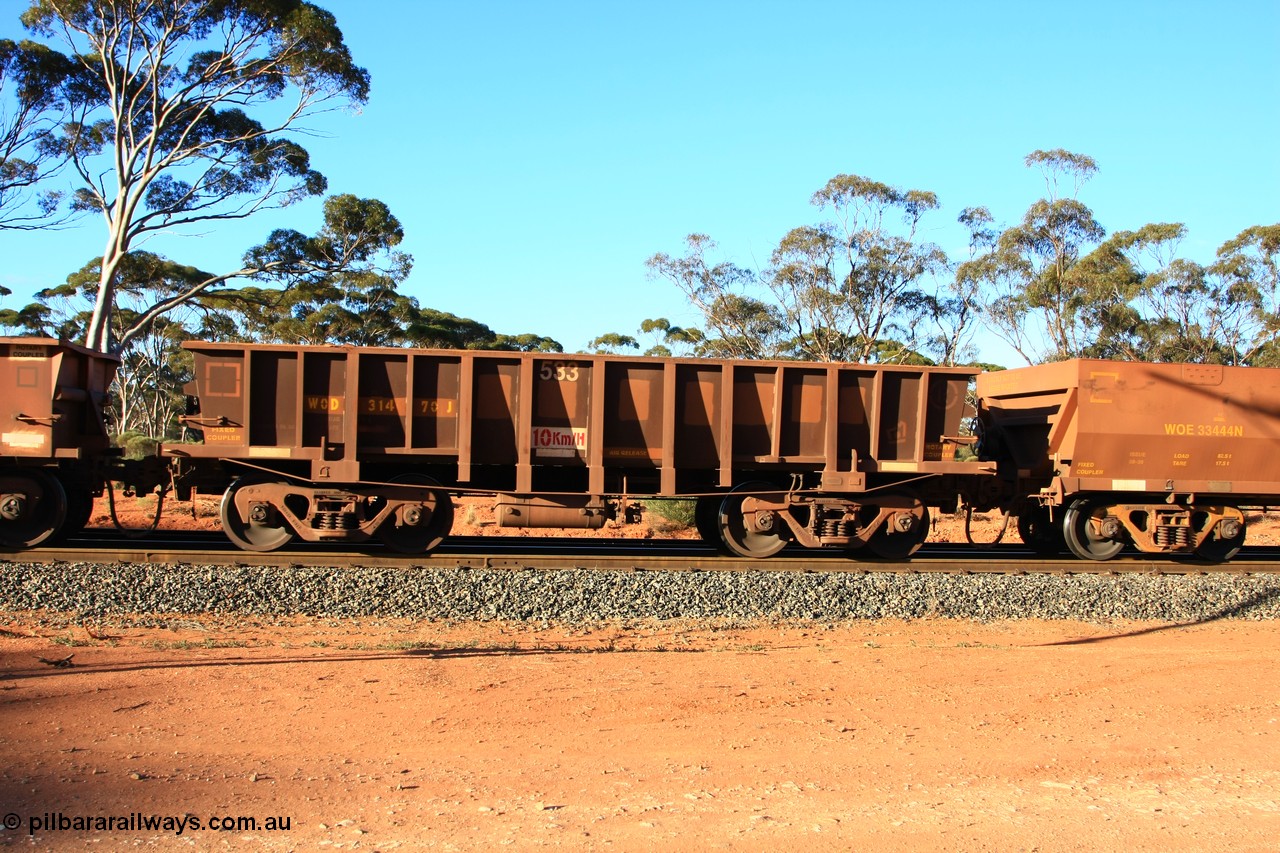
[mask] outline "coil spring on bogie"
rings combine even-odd
[[[852,522],[847,521],[839,518],[827,518],[822,520],[819,535],[822,537],[848,537],[853,535],[854,528]]]
[[[313,521],[313,525],[316,529],[329,530],[350,530],[358,527],[358,521],[353,513],[343,512],[316,512]]]
[[[1172,526],[1163,525],[1155,527],[1154,540],[1157,546],[1175,548],[1188,547],[1191,543],[1191,531],[1189,527],[1183,526]]]

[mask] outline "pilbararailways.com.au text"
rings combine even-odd
[[[290,831],[293,819],[289,816],[253,816],[213,815],[203,818],[191,814],[177,815],[163,815],[136,813],[121,815],[100,815],[68,814],[61,812],[47,812],[27,816],[25,822],[28,836],[58,832],[164,832],[179,836],[191,831],[259,832]],[[3,825],[6,830],[17,831],[24,822],[21,816],[11,812],[4,816]]]

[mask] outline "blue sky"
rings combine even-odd
[[[643,318],[665,316],[682,325],[699,322],[674,286],[647,278],[644,260],[657,251],[680,254],[687,233],[706,232],[720,244],[720,257],[761,268],[786,230],[821,220],[808,198],[832,176],[846,172],[937,194],[944,207],[925,220],[926,236],[960,257],[966,237],[954,220],[965,206],[986,205],[1002,225],[1015,222],[1044,189],[1039,175],[1022,164],[1032,150],[1062,148],[1093,156],[1101,170],[1080,196],[1110,232],[1168,220],[1188,225],[1182,255],[1204,262],[1243,227],[1280,222],[1280,2],[876,3],[834,2],[435,2],[431,0],[318,0],[336,15],[354,56],[373,76],[372,100],[360,114],[328,114],[307,123],[321,135],[303,140],[333,191],[381,198],[403,222],[416,267],[404,290],[426,305],[482,321],[498,332],[550,334],[572,351],[604,331],[634,333]],[[9,308],[101,253],[102,226],[88,219],[74,230],[41,234],[0,233],[1,281],[16,292],[3,303]],[[318,202],[210,232],[164,238],[146,248],[213,271],[226,269],[274,226],[312,232],[319,224]],[[17,3],[0,22],[0,37],[21,37]]]

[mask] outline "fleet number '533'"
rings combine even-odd
[[[577,362],[571,361],[558,361],[554,362],[542,362],[539,375],[542,380],[550,380],[576,382],[579,377],[579,367]]]

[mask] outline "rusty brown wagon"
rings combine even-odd
[[[997,462],[1002,479],[1013,484],[1023,539],[1047,551],[1063,545],[1082,559],[1110,559],[1131,543],[1145,553],[1193,554],[1211,560],[1229,560],[1244,542],[1246,523],[1241,507],[1280,503],[1280,369],[1076,360],[981,375],[977,382],[982,432],[980,455]]]
[[[120,358],[50,338],[0,338],[0,546],[16,550],[34,547],[62,534],[81,530],[91,515],[95,491],[100,492],[101,478],[95,474],[100,460],[118,455],[111,445],[104,413],[108,389],[115,376]]]
[[[493,495],[500,526],[597,528],[646,499],[692,498],[703,538],[748,559],[771,556],[789,543],[903,559],[916,551],[927,534],[930,508],[1000,509],[1016,520],[1024,541],[1047,553],[1065,548],[1083,559],[1106,560],[1130,545],[1144,552],[1227,560],[1245,541],[1246,508],[1280,503],[1280,369],[1079,360],[979,375],[964,368],[637,358],[615,356],[193,342],[192,410],[182,419],[199,441],[163,444],[157,459],[127,462],[111,444],[107,393],[120,360],[60,340],[0,337],[0,547],[21,551],[83,528],[95,497],[114,479],[136,488],[221,491],[223,530],[241,548],[268,552],[293,540],[382,543],[406,554],[427,552],[449,534],[457,495]],[[976,377],[975,435],[962,438],[967,393]],[[956,449],[974,438],[979,461],[959,462]]]
[[[496,495],[498,525],[596,528],[625,511],[636,498],[693,498],[702,534],[743,557],[768,557],[792,541],[811,547],[868,550],[884,557],[904,557],[915,551],[928,533],[928,506],[955,505],[958,493],[989,504],[994,477],[954,458],[974,371],[966,369],[376,348],[188,343],[196,368],[191,394],[200,408],[183,421],[202,436],[203,444],[164,446],[180,471],[179,483],[208,486],[210,460],[235,479],[226,489],[221,515],[227,535],[243,549],[273,550],[293,539],[359,542],[377,538],[400,552],[427,552],[450,531],[453,495],[479,493]]]

